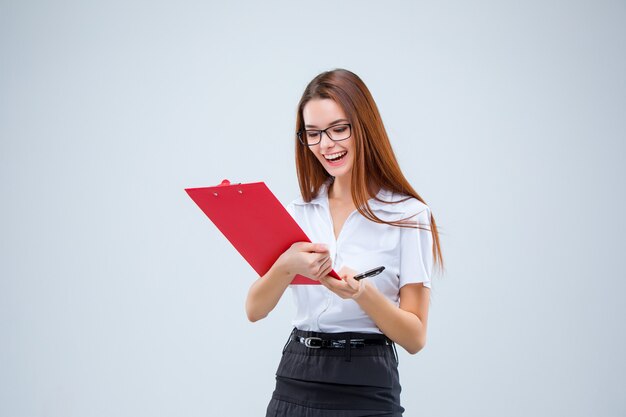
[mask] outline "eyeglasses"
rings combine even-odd
[[[311,146],[321,143],[322,133],[326,133],[327,137],[335,142],[348,139],[351,135],[351,124],[338,124],[323,130],[301,130],[297,132],[297,137],[303,145]]]

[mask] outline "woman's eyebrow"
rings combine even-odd
[[[339,119],[330,123],[329,126],[331,126],[337,123],[342,122],[348,122],[348,120],[346,119]],[[315,128],[318,126],[314,125],[305,125],[305,128],[310,128],[308,127]]]

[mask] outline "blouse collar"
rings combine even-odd
[[[404,213],[401,202],[409,196],[403,196],[381,187],[375,198],[371,198],[367,201],[372,210],[378,210],[393,213]],[[329,177],[320,187],[317,196],[310,201],[309,204],[317,204],[327,209],[329,208],[328,197],[328,190],[334,179],[334,177]],[[307,204],[301,197],[294,201],[294,204],[304,205]],[[398,203],[396,204],[392,204],[384,203],[384,201]]]

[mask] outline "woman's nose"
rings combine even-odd
[[[334,141],[330,139],[330,138],[327,133],[328,132],[322,132],[320,140],[320,147],[323,148],[330,148],[334,146]]]

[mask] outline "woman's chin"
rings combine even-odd
[[[326,172],[331,176],[336,178],[340,178],[351,174],[352,164],[352,160],[349,158],[344,158],[336,163],[332,163],[326,160],[320,160]]]
[[[334,168],[335,169],[326,167],[326,170],[328,174],[336,179],[346,177],[351,175],[351,171],[348,167]]]

